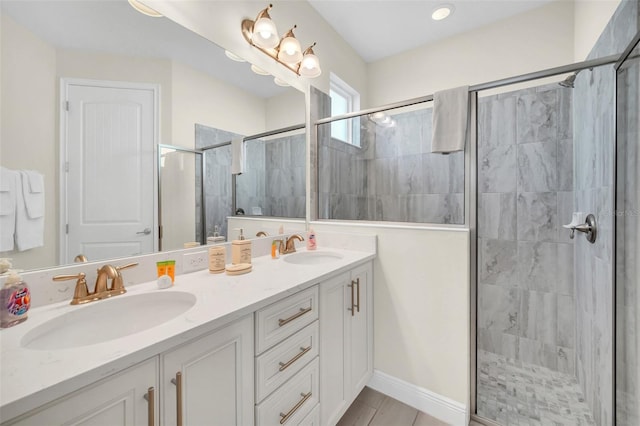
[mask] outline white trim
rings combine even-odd
[[[66,107],[69,85],[84,86],[147,90],[153,92],[154,121],[153,126],[153,155],[154,160],[153,181],[154,188],[153,203],[153,216],[154,252],[158,251],[159,232],[158,223],[158,186],[157,153],[157,148],[160,141],[160,104],[161,88],[159,84],[87,79],[61,77],[60,81],[59,98],[59,145],[60,149],[58,157],[59,161],[58,169],[59,177],[59,225],[58,229],[59,237],[58,257],[59,265],[67,264],[64,254],[67,252],[68,238],[65,227],[68,222],[67,201],[67,175],[65,168],[68,156],[67,148],[68,134],[68,117]]]
[[[369,387],[427,414],[455,426],[465,426],[469,424],[469,415],[466,405],[389,375],[378,370],[374,370],[373,375],[368,384]]]

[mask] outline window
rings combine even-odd
[[[330,79],[331,115],[336,116],[356,111],[360,108],[360,94],[336,75],[331,72]],[[332,138],[337,139],[343,142],[355,145],[360,147],[359,127],[352,124],[359,121],[351,119],[333,121],[331,124],[331,134]]]

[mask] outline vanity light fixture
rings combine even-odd
[[[294,37],[293,30],[298,27],[295,26],[282,36],[282,40],[278,37],[276,27],[269,14],[272,4],[258,13],[255,21],[248,19],[243,20],[241,26],[242,33],[247,42],[265,54],[269,56],[298,75],[309,78],[315,78],[321,74],[319,59],[314,53],[312,48],[316,45],[314,44],[302,52],[299,41]]]
[[[383,112],[379,111],[372,114],[369,114],[369,119],[375,123],[379,126],[384,127],[394,127],[396,123],[392,118]]]
[[[452,14],[454,10],[454,5],[444,4],[440,5],[433,10],[432,15],[432,19],[438,21],[442,20],[448,17]]]
[[[143,14],[152,17],[162,17],[163,15],[151,8],[141,3],[140,1],[136,0],[128,0],[129,3],[134,9]]]

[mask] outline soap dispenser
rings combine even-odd
[[[235,230],[239,230],[239,235],[238,239],[232,241],[232,245],[231,249],[232,253],[232,264],[251,264],[252,252],[251,241],[245,239],[242,228],[238,228]]]
[[[20,323],[27,319],[27,312],[30,307],[30,301],[31,297],[29,288],[20,276],[18,270],[9,269],[6,273],[7,277],[4,285],[0,291],[0,301],[2,304],[0,307],[0,328],[6,328],[11,327]]]

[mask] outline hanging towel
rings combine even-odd
[[[14,250],[14,239],[16,223],[16,207],[19,176],[19,172],[1,167],[0,168],[0,252],[9,251]]]
[[[243,173],[245,166],[245,145],[242,137],[237,138],[233,138],[231,144],[232,156],[231,173],[234,175],[239,175]]]
[[[44,184],[44,178],[40,173],[32,171],[21,171],[18,186],[16,208],[16,222],[15,239],[18,250],[23,251],[44,245],[44,209],[45,195],[43,190]],[[32,187],[37,190],[41,190],[41,192],[33,192]]]
[[[469,106],[469,85],[437,92],[434,93],[434,105],[432,119],[433,128],[431,152],[447,154],[451,152],[460,151],[464,150],[467,131],[467,126]]]

